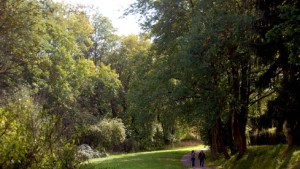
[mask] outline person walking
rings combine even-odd
[[[198,158],[200,161],[200,167],[204,167],[204,163],[205,155],[202,149],[199,153]]]
[[[195,158],[196,154],[194,150],[193,149],[191,153],[191,157],[192,167],[196,166],[195,165]]]

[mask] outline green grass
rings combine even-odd
[[[198,150],[203,148],[205,146],[201,145],[202,146],[194,146],[182,148],[177,148],[169,150],[165,150],[146,152],[134,153],[114,155],[104,158],[93,159],[88,161],[83,164],[83,169],[140,169],[138,168],[145,169],[186,169],[189,167],[184,167],[181,163],[182,156],[186,154],[191,152],[191,150]]]
[[[300,147],[295,147],[291,150],[290,151],[286,151],[287,149],[287,145],[273,145],[275,146],[268,145],[265,145],[261,146],[253,146],[249,147],[248,152],[248,153],[241,158],[242,159],[237,160],[236,156],[231,157],[231,159],[227,161],[223,160],[224,164],[219,166],[220,169],[299,169],[300,167]],[[217,164],[214,165],[218,166]]]
[[[191,152],[191,150],[198,150],[203,148],[205,146],[201,145],[202,146],[193,146],[182,148],[176,148],[168,150],[164,150],[147,152],[132,153],[126,154],[112,155],[108,157],[104,158],[93,159],[86,162],[82,165],[82,169],[151,169],[188,169],[188,167],[183,166],[180,160],[182,157],[184,155]],[[281,145],[269,146],[263,145],[265,146],[252,146],[248,147],[248,153],[241,158],[242,159],[237,160],[236,156],[232,156],[230,160],[220,159],[216,161],[210,161],[210,153],[206,153],[207,157],[205,161],[207,165],[212,166],[218,166],[219,169],[300,169],[300,147],[295,147],[291,150],[287,152],[287,145]]]

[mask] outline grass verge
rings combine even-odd
[[[287,145],[263,145],[259,146],[252,146],[248,147],[248,153],[241,158],[242,159],[237,160],[237,156],[235,156],[231,157],[231,159],[227,161],[223,160],[223,164],[221,165],[217,165],[221,163],[215,163],[215,166],[220,166],[217,168],[222,169],[300,169],[300,147],[295,147],[288,151],[287,150]]]

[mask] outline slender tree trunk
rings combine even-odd
[[[218,135],[217,130],[217,125],[215,124],[212,129],[212,138],[211,136],[212,140],[211,143],[211,147],[210,147],[212,159],[214,159],[214,160],[218,158],[218,154],[217,141],[217,133]]]
[[[242,140],[241,144],[240,153],[243,154],[247,152],[247,146],[246,131],[246,127],[248,114],[249,96],[249,87],[248,76],[249,68],[247,64],[247,63],[242,67],[241,72],[241,85],[240,94],[241,102],[240,100],[241,105],[240,114],[239,112],[240,132],[242,133],[240,133]]]
[[[237,153],[237,147],[234,141],[233,132],[233,115],[235,111],[235,101],[232,100],[229,105],[229,112],[231,112],[227,121],[228,135],[227,142],[228,140],[230,151],[231,149],[231,155],[233,155]],[[227,72],[228,76],[228,84],[231,85],[232,89],[231,90],[233,95],[237,95],[235,92],[234,88],[237,87],[233,83],[233,79],[236,79],[232,77],[234,76],[232,75],[236,74],[236,71],[232,69],[232,71],[231,72]]]
[[[116,111],[117,107],[116,109],[116,103],[114,102],[116,102],[114,98],[110,100],[111,111],[112,113],[112,117],[115,118],[117,117],[117,109]]]
[[[228,133],[226,134],[228,134],[227,139],[229,146],[231,155],[233,155],[237,153],[237,148],[234,142],[233,135],[233,128],[232,126],[233,118],[231,114],[227,121],[226,128],[228,129]],[[230,112],[232,112],[231,110]]]

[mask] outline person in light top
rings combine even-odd
[[[191,157],[192,167],[196,166],[195,165],[195,158],[196,154],[194,150],[193,149],[191,153]]]

